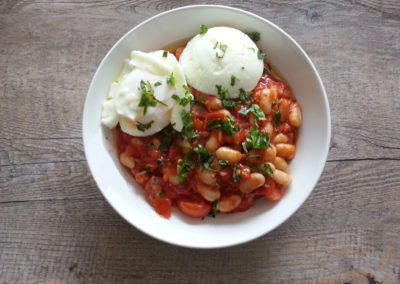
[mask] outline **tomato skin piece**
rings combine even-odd
[[[226,113],[222,112],[213,112],[208,114],[207,114],[205,118],[205,122],[206,122],[216,119],[220,119],[222,122],[227,117]]]
[[[178,208],[185,214],[191,217],[196,218],[200,218],[204,217],[208,215],[212,209],[212,205],[205,203],[200,203],[188,201],[178,200],[177,203]]]
[[[178,61],[179,61],[181,55],[185,47],[179,47],[181,48],[177,48],[175,51],[175,56]]]
[[[281,199],[284,193],[284,187],[280,185],[277,185],[271,178],[267,178],[267,181],[264,186],[260,188],[258,194],[264,195],[266,199],[273,201],[277,201]]]
[[[153,202],[153,206],[155,209],[155,210],[161,217],[166,218],[168,219],[171,215],[171,213],[172,203],[170,199],[165,198],[163,199],[154,199]]]

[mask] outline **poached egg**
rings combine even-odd
[[[262,74],[264,65],[262,56],[256,44],[244,33],[236,29],[227,27],[215,27],[209,29],[203,34],[199,34],[190,40],[182,53],[179,61],[188,82],[192,87],[201,92],[218,96],[218,91],[215,85],[220,85],[229,91],[230,98],[239,98],[240,88],[247,92],[252,90],[257,84]]]
[[[102,124],[109,128],[113,128],[119,123],[122,131],[133,136],[146,136],[151,135],[161,130],[171,123],[177,131],[181,131],[183,127],[182,119],[180,114],[182,110],[190,111],[190,104],[184,105],[177,103],[173,96],[180,98],[191,95],[186,87],[186,81],[184,75],[180,66],[174,55],[165,51],[159,50],[153,52],[147,53],[139,51],[132,51],[129,59],[126,60],[120,76],[112,83],[105,101],[102,106],[101,119]]]

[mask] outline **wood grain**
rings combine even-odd
[[[219,250],[194,250],[170,246],[148,237],[128,224],[111,209],[96,187],[85,162],[81,138],[81,119],[86,92],[98,64],[109,49],[123,34],[142,21],[160,12],[193,3],[189,1],[126,1],[3,1],[0,7],[0,283],[400,283],[400,49],[400,2],[395,0],[327,1],[298,0],[250,1],[199,1],[195,4],[222,4],[244,9],[271,20],[293,36],[311,57],[323,80],[329,97],[332,120],[332,138],[328,162],[318,185],[306,203],[284,224],[271,233],[247,244]]]

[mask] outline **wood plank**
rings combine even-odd
[[[5,166],[27,164],[74,161],[78,160],[83,161],[84,159],[83,146],[83,142],[81,138],[39,139],[0,139],[0,143],[2,146],[0,150],[0,167]]]
[[[176,279],[185,283],[202,279],[212,279],[217,282],[246,281],[257,283],[260,279],[269,280],[273,283],[314,280],[318,283],[336,283],[340,280],[349,281],[356,279],[367,281],[368,274],[378,281],[395,283],[399,275],[400,251],[400,178],[399,174],[400,164],[396,161],[357,161],[353,162],[328,162],[323,177],[313,194],[296,214],[283,225],[270,234],[248,244],[221,250],[206,250],[202,251],[178,248],[154,240],[137,231],[120,218],[98,194],[87,196],[73,194],[64,200],[45,200],[46,192],[42,193],[44,200],[32,200],[24,202],[0,202],[0,252],[2,263],[8,263],[3,269],[6,281],[13,282],[23,270],[20,282],[36,275],[40,281],[70,281],[87,278],[91,281],[134,281],[152,283],[166,279]],[[62,191],[71,191],[55,186],[55,196],[62,197]],[[384,192],[375,190],[382,187],[382,181],[388,185]]]
[[[4,166],[0,167],[0,203],[3,202],[58,199],[79,198],[98,198],[101,196],[84,160],[77,160],[79,161],[46,163],[27,164]]]

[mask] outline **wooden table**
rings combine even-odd
[[[289,33],[302,45],[317,67],[326,86],[332,114],[332,138],[328,161],[320,181],[308,200],[289,220],[271,233],[244,245],[218,250],[198,250],[175,247],[150,238],[128,224],[109,206],[97,188],[88,170],[82,147],[81,119],[84,101],[92,77],[100,61],[113,44],[132,27],[157,13],[191,3],[191,1],[26,1],[2,0],[0,7],[0,283],[290,283],[400,283],[400,4],[399,0],[327,1],[221,1],[217,3],[245,9],[271,20]],[[197,1],[211,4],[217,1]]]

